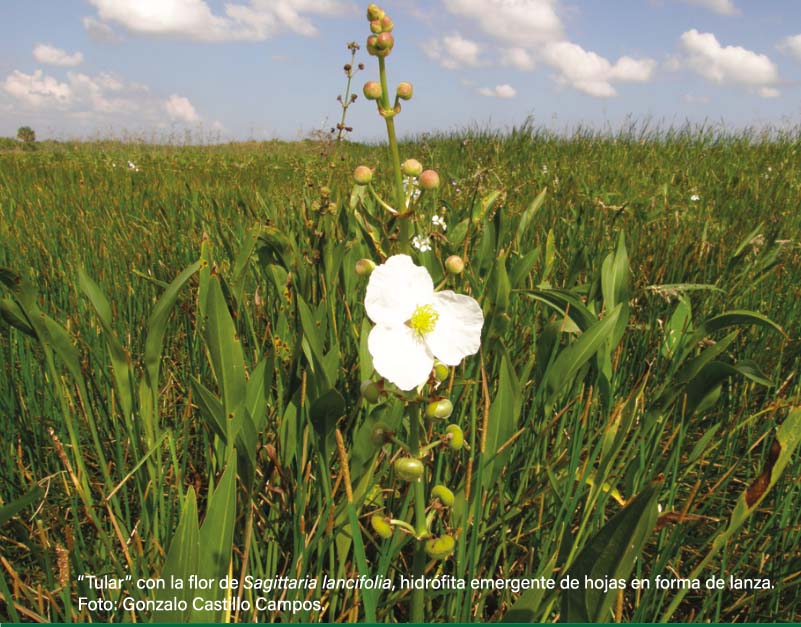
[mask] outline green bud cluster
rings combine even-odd
[[[394,25],[393,20],[380,8],[374,4],[368,5],[367,18],[370,24],[370,30],[372,34],[367,38],[367,49],[369,54],[373,56],[386,57],[391,51],[394,46],[394,39],[392,32]]]

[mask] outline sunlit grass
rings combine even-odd
[[[707,541],[724,528],[736,500],[762,472],[776,426],[799,401],[801,293],[801,144],[797,132],[765,138],[699,130],[560,137],[526,125],[503,135],[483,130],[419,138],[400,149],[438,167],[449,234],[492,191],[501,190],[481,236],[471,234],[467,271],[456,285],[494,304],[495,258],[510,241],[487,233],[513,232],[520,216],[545,187],[548,192],[512,259],[539,248],[504,311],[486,330],[481,357],[459,369],[449,391],[471,450],[438,463],[434,477],[458,493],[451,521],[459,537],[456,554],[442,571],[465,577],[548,575],[620,509],[610,490],[596,490],[587,478],[611,423],[633,411],[633,429],[606,475],[623,500],[632,498],[659,476],[661,510],[684,516],[653,534],[635,568],[635,575],[687,575],[707,550]],[[15,269],[38,290],[38,306],[68,331],[77,347],[85,392],[59,363],[55,382],[38,342],[0,320],[0,407],[3,449],[0,464],[0,505],[14,503],[39,483],[46,488],[1,526],[0,597],[0,618],[64,620],[88,619],[73,606],[77,596],[92,596],[74,577],[83,572],[155,576],[161,570],[187,487],[194,486],[203,512],[208,485],[218,479],[224,462],[192,381],[217,390],[196,303],[203,275],[190,277],[169,320],[158,395],[159,438],[148,451],[138,413],[124,417],[113,379],[106,335],[78,280],[80,269],[95,281],[110,302],[112,330],[141,373],[147,320],[164,288],[207,247],[212,276],[219,275],[250,375],[264,357],[271,372],[264,431],[259,434],[253,495],[240,490],[232,572],[258,576],[351,574],[359,555],[340,551],[334,538],[347,521],[339,459],[316,435],[304,398],[306,358],[298,339],[304,332],[295,313],[298,295],[311,305],[326,352],[337,349],[336,377],[347,408],[339,425],[351,454],[351,475],[361,473],[371,460],[358,457],[372,420],[399,421],[394,408],[365,405],[359,397],[364,282],[351,271],[356,260],[371,254],[348,210],[350,172],[360,162],[389,168],[383,147],[347,144],[334,165],[333,213],[318,189],[328,180],[330,146],[319,142],[176,146],[99,142],[0,152],[0,267]],[[672,620],[799,620],[801,558],[800,465],[794,460],[755,514],[708,566],[708,574],[769,577],[776,587],[764,593],[710,592],[685,597]],[[577,337],[554,310],[524,294],[538,288],[564,288],[590,303],[601,300],[601,267],[623,231],[631,267],[630,316],[605,384],[594,361],[550,399],[541,385],[560,351]],[[752,366],[773,382],[770,388],[741,377],[724,380],[718,402],[692,414],[681,398],[657,413],[657,397],[677,377],[669,331],[681,333],[687,310],[694,326],[726,310],[757,310],[785,329],[786,337],[765,327],[745,325],[718,359]],[[517,598],[509,591],[431,596],[430,619],[488,620],[501,617]],[[368,528],[373,505],[361,509],[365,555],[374,574],[394,575],[410,570]],[[653,590],[627,595],[618,611],[625,620],[653,621],[661,617],[675,593]],[[293,239],[295,264],[282,274],[276,248],[260,244],[239,264],[239,255],[257,224]],[[363,616],[362,599],[340,594],[319,615],[297,614],[294,619],[344,620]],[[510,369],[521,379],[519,417],[511,408],[494,406]],[[378,620],[406,620],[403,591],[380,597]],[[509,420],[501,430],[490,429],[499,456],[480,455],[485,424]],[[405,491],[383,496],[385,507],[402,514]],[[560,602],[546,599],[535,618],[556,619]],[[378,463],[373,482],[388,486],[390,463]],[[442,242],[440,258],[465,248]],[[341,266],[328,257],[342,246]]]

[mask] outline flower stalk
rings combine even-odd
[[[424,575],[426,557],[424,539],[429,535],[425,509],[426,498],[425,493],[425,485],[422,477],[414,482],[414,507],[415,529],[418,540],[415,544],[412,569],[412,575],[416,579]],[[414,455],[420,455],[420,403],[414,402],[409,405],[409,445]],[[425,599],[424,588],[412,590],[410,606],[410,621],[414,623],[425,623]]]

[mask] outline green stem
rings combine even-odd
[[[391,115],[385,117],[390,154],[393,166],[395,183],[395,196],[396,210],[400,213],[404,213],[406,209],[400,158],[394,123],[394,119]],[[385,111],[390,110],[390,105],[386,74],[385,61],[384,57],[378,57],[380,82],[382,90],[381,109]],[[400,223],[399,246],[401,252],[409,252],[409,244],[410,226],[407,219],[401,219]]]
[[[418,538],[415,543],[412,572],[413,579],[418,579],[424,575],[425,564],[426,560],[424,542],[428,533],[428,529],[425,511],[426,502],[424,476],[413,483],[415,519],[415,530]],[[420,409],[419,404],[414,403],[410,405],[410,414],[409,445],[414,455],[418,455],[420,451]],[[415,588],[412,592],[410,603],[410,623],[425,623],[425,590]]]

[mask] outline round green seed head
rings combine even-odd
[[[430,418],[442,419],[446,419],[450,417],[453,411],[453,407],[452,402],[446,398],[429,403],[426,409],[426,416]]]
[[[451,255],[446,259],[445,264],[447,270],[452,274],[456,275],[461,274],[464,270],[465,265],[463,260],[460,256],[456,255]]]
[[[382,446],[389,441],[389,437],[391,433],[390,427],[382,422],[378,422],[374,427],[371,434],[371,440],[375,446]]]
[[[366,401],[370,403],[374,403],[378,402],[380,394],[380,390],[375,382],[369,380],[365,380],[361,385],[361,395]]]
[[[411,100],[413,93],[413,87],[411,83],[407,82],[402,82],[397,85],[396,92],[397,96],[402,100]]]
[[[366,185],[371,181],[372,177],[372,170],[368,166],[362,165],[358,165],[355,169],[353,173],[353,177],[356,184],[361,185]]]
[[[420,187],[425,190],[433,190],[439,187],[440,181],[439,175],[436,171],[432,170],[427,170],[422,172],[420,176]]]
[[[450,436],[448,444],[452,450],[460,450],[464,444],[464,435],[462,430],[457,424],[450,424],[446,429],[446,434]]]
[[[382,93],[381,86],[378,82],[374,81],[369,81],[364,84],[363,93],[366,99],[371,100],[377,100],[381,97]]]
[[[423,171],[422,164],[415,159],[411,158],[404,161],[401,166],[402,172],[404,175],[409,176],[416,177],[420,175]]]
[[[392,537],[393,533],[393,528],[386,518],[380,515],[376,514],[371,517],[371,526],[378,536],[384,539],[388,539]]]
[[[382,32],[382,28],[381,21],[377,20],[374,20],[370,22],[370,28],[371,32],[375,34],[379,34]]]
[[[394,464],[394,469],[397,476],[404,481],[416,481],[422,477],[424,470],[422,461],[416,458],[408,457],[401,457],[396,460]]]
[[[442,484],[437,484],[432,490],[431,494],[432,498],[438,498],[442,504],[447,507],[451,507],[454,503],[455,497],[451,490]]]
[[[394,29],[394,24],[392,20],[389,15],[384,15],[379,22],[383,32],[390,32]]]
[[[449,535],[443,535],[438,538],[434,538],[426,541],[425,548],[426,553],[433,559],[442,560],[448,557],[453,551],[455,547],[455,541],[453,537]]]
[[[441,382],[445,380],[449,377],[450,371],[449,367],[445,364],[437,360],[434,365],[434,375],[437,380]]]
[[[364,258],[357,261],[355,265],[355,271],[358,276],[364,277],[369,276],[376,267],[376,264],[372,260]]]

